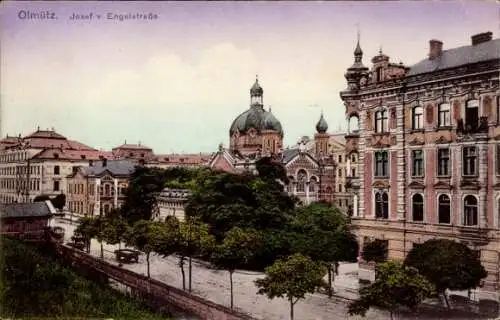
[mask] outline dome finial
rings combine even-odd
[[[381,44],[379,47],[379,54],[381,55],[383,53],[382,48],[383,48]]]
[[[326,132],[328,129],[328,125],[325,119],[324,118],[323,112],[322,110],[320,118],[316,125],[316,129],[318,133],[326,133]]]

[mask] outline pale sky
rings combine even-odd
[[[359,23],[364,65],[371,66],[370,60],[380,48],[395,61],[411,65],[427,57],[429,39],[441,39],[444,49],[470,44],[470,35],[491,30],[497,39],[499,26],[499,9],[495,1],[470,1],[422,2],[395,1],[391,2],[111,2],[2,2],[1,7],[1,109],[2,135],[29,134],[38,128],[55,128],[59,133],[97,148],[109,149],[122,143],[142,143],[153,148],[156,153],[185,152],[211,152],[216,150],[219,143],[229,144],[228,130],[233,119],[250,106],[249,90],[257,74],[264,91],[264,102],[281,122],[285,132],[285,145],[293,145],[300,136],[313,134],[322,109],[331,132],[346,128],[343,105],[338,93],[346,87],[344,72],[353,63],[353,51],[356,44],[356,24]],[[158,16],[157,20],[137,21],[118,21],[105,19],[108,13],[152,13]],[[19,10],[32,12],[53,11],[58,20],[19,20]],[[69,21],[72,13],[85,14],[94,13],[93,21]],[[102,14],[101,20],[96,19],[96,14]]]

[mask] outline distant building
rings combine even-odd
[[[345,104],[349,127],[346,137],[348,160],[354,157],[357,161],[349,164],[358,174],[353,176],[348,169],[348,186],[354,193],[353,224],[361,244],[374,239],[387,241],[390,259],[403,259],[412,247],[434,238],[448,238],[463,242],[476,251],[488,273],[484,286],[497,291],[500,289],[500,103],[500,39],[493,39],[491,31],[473,36],[469,45],[444,50],[442,41],[430,40],[428,57],[410,67],[391,62],[389,57],[381,52],[373,58],[371,69],[362,64],[363,53],[359,41],[354,52],[354,63],[346,71],[347,88],[340,95]]]
[[[84,215],[95,216],[108,214],[112,209],[119,208],[125,199],[130,177],[138,163],[137,160],[130,159],[116,160],[105,160],[92,162],[88,166],[78,167],[72,174],[67,177],[67,207],[70,212]]]
[[[146,166],[151,167],[156,167],[165,169],[168,168],[177,167],[194,168],[205,167],[209,165],[209,162],[213,154],[195,153],[197,154],[159,154],[154,156],[154,158],[146,163]]]
[[[187,202],[188,198],[191,194],[191,190],[185,189],[175,189],[165,188],[159,195],[157,199],[158,209],[159,209],[154,219],[163,221],[169,216],[173,216],[182,222],[185,218],[185,206]]]
[[[23,239],[25,241],[33,241],[37,242],[46,240],[48,229],[50,226],[50,221],[54,216],[58,215],[57,211],[53,206],[50,201],[43,201],[45,202],[25,203],[0,204],[0,235],[14,237]]]
[[[262,157],[271,157],[276,161],[284,165],[290,182],[286,187],[289,193],[295,195],[305,203],[321,200],[333,203],[335,199],[335,192],[336,178],[335,173],[337,164],[333,158],[333,154],[329,153],[329,142],[330,136],[327,132],[328,126],[322,114],[316,126],[316,133],[314,137],[314,152],[308,151],[304,142],[295,148],[283,149],[283,142],[284,132],[281,124],[270,110],[265,110],[263,106],[263,90],[257,79],[250,90],[250,108],[238,115],[232,123],[229,130],[229,148],[224,148],[221,143],[218,152],[210,159],[209,167],[229,172],[255,172],[255,162]]]
[[[89,160],[96,160],[111,157],[109,153],[99,151],[76,141],[70,140],[53,130],[39,130],[25,137],[10,137],[0,140],[0,203],[31,202],[36,196],[44,194],[51,196],[66,192],[66,178],[76,167],[88,165]]]

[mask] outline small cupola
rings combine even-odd
[[[323,113],[322,112],[319,120],[316,125],[316,129],[318,133],[326,133],[328,129],[328,125],[323,115]]]

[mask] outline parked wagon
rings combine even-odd
[[[120,262],[130,263],[134,262],[137,263],[138,261],[139,255],[142,254],[138,251],[129,249],[118,249],[120,250],[115,250],[116,260]]]

